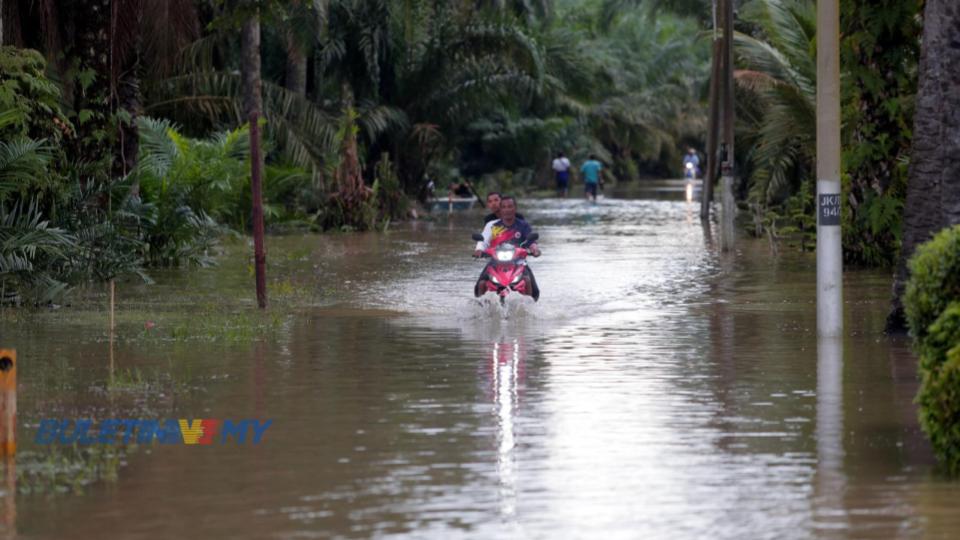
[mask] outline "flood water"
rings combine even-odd
[[[232,248],[217,268],[161,273],[155,285],[120,284],[117,339],[111,350],[101,294],[96,310],[87,304],[3,319],[1,342],[19,349],[19,436],[22,455],[50,451],[32,441],[40,418],[254,418],[274,420],[260,445],[142,445],[128,453],[114,478],[90,482],[78,493],[19,493],[4,492],[6,534],[24,538],[359,538],[397,536],[416,538],[949,538],[960,534],[960,484],[941,477],[915,418],[916,362],[905,339],[882,336],[890,283],[888,272],[850,270],[845,275],[846,339],[818,343],[815,333],[815,258],[785,244],[775,257],[766,242],[742,238],[734,255],[721,254],[680,192],[640,199],[522,201],[520,210],[541,234],[542,257],[532,262],[542,293],[540,302],[477,303],[471,289],[482,264],[471,259],[470,233],[480,227],[480,211],[401,225],[387,233],[269,237],[270,270],[275,289],[268,332],[206,334],[209,322],[252,312],[249,292],[239,301],[223,292],[253,283],[243,246]],[[112,363],[134,381],[130,392],[105,391]]]

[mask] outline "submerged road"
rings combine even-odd
[[[322,299],[265,341],[175,344],[129,342],[119,353],[128,363],[187,371],[205,390],[168,396],[168,405],[182,417],[274,419],[262,445],[156,446],[133,453],[116,482],[98,482],[81,496],[19,497],[17,525],[21,538],[144,538],[177,537],[344,538],[403,536],[414,538],[938,538],[960,529],[959,485],[940,480],[916,420],[914,361],[906,341],[881,336],[890,282],[886,272],[849,271],[845,288],[848,337],[838,346],[818,346],[815,334],[815,261],[787,246],[774,258],[765,241],[742,240],[735,255],[722,257],[698,221],[696,206],[683,201],[681,192],[660,199],[605,199],[595,206],[580,200],[521,201],[520,210],[540,233],[543,256],[532,263],[542,290],[541,302],[479,305],[470,294],[481,264],[471,259],[470,233],[481,227],[479,212],[405,225],[384,235],[331,235],[274,238],[269,247],[275,269],[309,277],[323,293]],[[40,359],[82,365],[104,358],[106,343],[23,323],[14,332],[39,350]],[[225,269],[213,269],[188,283],[194,292],[212,298]],[[168,297],[188,282],[174,278],[138,293],[140,303]],[[51,400],[25,399],[27,418],[70,412],[71,399],[50,414]],[[103,399],[86,394],[90,375],[78,375],[77,403]],[[23,384],[47,387],[28,371]]]

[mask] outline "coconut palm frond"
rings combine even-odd
[[[753,145],[749,153],[754,172],[750,180],[750,198],[761,206],[774,204],[799,185],[801,177],[812,169],[815,150],[816,71],[815,66],[815,9],[812,0],[753,0],[742,7],[741,17],[761,29],[763,39],[740,34],[735,35],[736,54],[742,68],[736,72],[735,79],[740,89],[756,97],[756,112],[741,106],[748,113],[744,116],[753,128],[747,139]]]
[[[322,110],[305,98],[277,84],[264,81],[263,86],[263,111],[267,127],[292,163],[309,168],[322,166],[323,159],[336,145],[336,118]],[[168,98],[159,100],[147,108],[147,112],[156,113],[179,110],[202,115],[215,125],[239,125],[246,121],[242,114],[241,93],[241,80],[239,75],[219,72],[201,72],[171,78],[163,81]]]
[[[7,142],[0,141],[0,202],[6,194],[15,191],[35,182],[52,158],[52,149],[47,146],[45,142],[19,137]]]
[[[0,203],[0,286],[5,294],[0,303],[20,303],[26,300],[31,300],[37,303],[44,303],[52,300],[64,292],[66,286],[51,270],[67,265],[67,252],[75,246],[75,238],[64,230],[52,226],[42,214],[39,203],[35,200],[28,202],[21,200],[10,208]]]

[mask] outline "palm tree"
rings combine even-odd
[[[0,203],[0,304],[12,303],[17,304],[28,299],[40,304],[52,301],[66,289],[67,285],[61,278],[63,271],[68,265],[68,253],[75,245],[75,238],[66,231],[52,226],[44,217],[37,201],[27,202],[22,200],[8,207],[7,203]],[[5,150],[0,147],[0,154]]]
[[[406,189],[413,191],[434,157],[450,152],[463,141],[467,126],[475,119],[514,103],[530,100],[543,81],[542,57],[536,42],[521,22],[497,9],[478,8],[469,2],[439,2],[420,0],[387,3],[380,0],[343,0],[329,3],[326,22],[322,32],[318,54],[327,92],[339,94],[343,110],[356,105],[362,134],[373,156],[386,149],[397,157]]]
[[[606,46],[596,43],[600,51],[601,81],[600,92],[589,112],[589,119],[594,135],[616,156],[624,160],[632,154],[637,158],[655,162],[665,155],[667,163],[677,158],[680,137],[698,138],[704,129],[704,116],[700,101],[700,85],[706,79],[707,49],[697,40],[698,28],[692,22],[662,15],[658,17],[641,11],[620,15],[605,37]]]
[[[955,46],[956,34],[955,30],[960,24],[960,12],[951,0],[928,0],[925,7],[919,84],[913,142],[904,216],[903,243],[900,254],[893,291],[892,310],[887,322],[888,330],[895,331],[905,329],[902,299],[908,277],[907,261],[912,257],[918,245],[928,240],[941,229],[960,223],[960,161],[956,160],[960,152],[960,125],[943,111],[960,111],[960,50]]]
[[[690,17],[695,19],[705,26],[712,20],[712,0],[603,0],[601,11],[604,24],[608,24],[616,18],[619,14],[636,7],[641,7],[652,13],[669,13],[684,17]]]
[[[73,246],[75,239],[65,231],[52,226],[44,216],[38,199],[26,200],[19,195],[27,187],[36,184],[37,178],[43,176],[52,158],[51,148],[43,142],[20,136],[8,141],[0,141],[0,304],[17,303],[29,298],[37,302],[49,302],[66,288],[66,284],[59,279],[60,271],[66,264],[66,251]],[[0,112],[0,132],[17,120],[17,115],[9,110]]]
[[[746,142],[752,171],[749,197],[753,203],[762,209],[795,191],[801,181],[812,173],[815,157],[816,95],[816,60],[815,56],[816,22],[815,4],[809,0],[754,0],[742,7],[740,19],[757,26],[762,39],[739,33],[735,35],[735,49],[741,69],[735,71],[735,79],[741,91],[756,98],[759,104],[758,109],[744,108],[740,114],[753,124],[752,129],[737,138]],[[741,99],[741,103],[752,103],[752,99]]]

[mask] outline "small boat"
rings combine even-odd
[[[469,210],[479,203],[475,197],[435,197],[427,200],[427,205],[430,211],[443,211],[452,212],[455,210]]]

